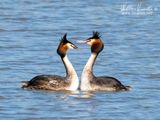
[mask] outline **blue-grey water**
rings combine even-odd
[[[156,0],[152,1],[148,0],[133,0],[132,2],[128,2],[125,0],[117,0],[113,1],[109,0],[89,0],[87,1],[61,0],[0,0],[0,120],[59,120],[63,119],[68,120],[82,119],[89,120],[160,120],[160,42],[159,38],[160,24],[160,1]],[[64,33],[68,33],[68,39],[76,44],[80,48],[77,50],[70,50],[68,55],[80,78],[80,76],[84,66],[90,54],[90,46],[78,44],[76,41],[85,39],[91,36],[94,30],[99,31],[105,44],[104,50],[100,54],[97,59],[96,63],[94,67],[94,71],[97,76],[104,75],[113,76],[117,78],[124,84],[132,86],[132,90],[128,92],[102,92],[86,93],[79,91],[74,93],[47,91],[25,90],[21,89],[21,81],[28,80],[37,75],[44,74],[48,74],[65,75],[65,70],[60,58],[56,52],[57,46]]]

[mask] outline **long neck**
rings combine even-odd
[[[77,90],[79,86],[79,81],[78,76],[74,68],[68,58],[66,54],[64,57],[61,57],[65,67],[66,71],[66,77],[69,82],[70,80],[70,87],[69,85],[68,90]]]
[[[81,87],[80,85],[81,90],[85,90],[83,91],[87,90],[91,90],[90,80],[91,81],[95,79],[93,79],[94,77],[93,70],[93,66],[95,62],[96,58],[98,54],[94,53],[92,53],[85,66],[82,73],[81,78]]]
[[[73,75],[77,75],[77,74],[74,68],[68,58],[66,54],[63,58],[62,56],[62,60],[64,64],[66,71],[66,76],[68,77],[72,77]]]
[[[93,71],[92,73],[93,69],[93,66],[98,55],[97,53],[92,53],[85,66],[83,70],[83,74],[89,74],[93,75]]]

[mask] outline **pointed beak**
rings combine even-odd
[[[80,40],[76,42],[83,44],[87,44],[88,40]]]
[[[74,49],[78,49],[78,47],[76,45],[72,44],[72,46]]]

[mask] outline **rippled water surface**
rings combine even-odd
[[[62,0],[58,1],[54,0],[1,0],[0,3],[0,117],[2,120],[6,119],[15,120],[58,120],[62,119],[71,120],[79,119],[94,120],[160,120],[160,42],[159,38],[160,24],[160,6],[159,8],[160,2],[157,0],[152,1],[146,0],[135,0],[129,3],[123,0],[117,0],[113,1],[109,0],[99,0],[101,1],[91,0],[86,1]],[[57,46],[61,37],[67,32],[68,34],[68,39],[75,43],[80,48],[77,50],[70,50],[68,55],[74,66],[79,76],[90,54],[89,46],[83,45],[76,43],[77,40],[85,39],[91,36],[93,30],[99,31],[105,44],[105,47],[98,57],[94,69],[95,75],[108,75],[116,77],[124,84],[132,86],[132,90],[128,92],[103,92],[85,93],[78,91],[74,93],[47,91],[25,90],[21,89],[21,81],[28,80],[37,75],[44,74],[50,74],[65,75],[65,70],[61,61],[56,52]],[[140,13],[143,11],[136,11],[138,5],[140,7],[148,9],[145,14]],[[126,4],[131,7],[124,7],[129,12],[133,12],[124,15],[122,9]]]

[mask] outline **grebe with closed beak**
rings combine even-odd
[[[98,32],[93,32],[93,36],[84,41],[81,41],[81,43],[85,43],[91,46],[91,55],[82,72],[81,78],[81,82],[80,89],[83,91],[93,91],[97,90],[112,91],[129,90],[129,86],[124,86],[120,81],[113,77],[103,76],[96,77],[93,73],[93,66],[98,55],[103,49],[104,47],[104,45],[102,41]]]
[[[66,53],[68,49],[75,49],[78,47],[74,45],[74,44],[67,40],[66,36],[68,35],[66,33],[61,40],[59,45],[57,49],[57,52],[59,56],[60,56],[63,63],[65,67],[66,71],[66,77],[64,77],[56,75],[40,75],[33,78],[29,81],[23,81],[22,88],[35,89],[52,90],[69,90],[73,91],[78,89],[79,85],[79,80],[76,72],[68,58]]]

